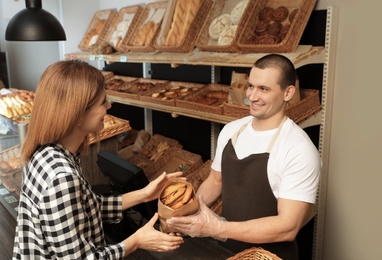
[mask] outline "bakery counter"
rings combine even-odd
[[[172,252],[150,252],[143,250],[138,250],[127,257],[123,260],[171,260],[175,259],[180,260],[219,260],[226,259],[234,255],[234,253],[219,245],[218,241],[211,238],[197,238],[185,237],[184,242],[181,247],[176,250]]]

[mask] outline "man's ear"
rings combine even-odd
[[[284,101],[288,102],[293,96],[295,92],[296,89],[294,85],[291,85],[287,87],[284,93]]]

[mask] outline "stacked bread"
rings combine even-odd
[[[197,87],[193,87],[175,86],[171,86],[173,87],[157,90],[153,93],[151,95],[152,98],[156,98],[164,100],[168,100],[175,99],[181,97],[183,97],[189,94],[198,90],[200,89]]]
[[[122,41],[126,34],[136,14],[134,13],[124,13],[121,18],[121,19],[116,26],[116,28],[112,35],[110,40],[110,44],[114,47],[118,46]]]
[[[177,0],[170,29],[169,30],[165,42],[164,46],[180,46],[183,42],[198,11],[201,4],[202,0]]]
[[[160,199],[163,204],[173,209],[174,210],[176,210],[188,204],[193,202],[194,198],[194,193],[193,188],[191,184],[186,182],[179,182],[177,183],[173,183],[166,187],[162,192],[160,196]]]
[[[142,23],[140,28],[133,42],[133,45],[138,46],[145,46],[149,45],[152,41],[161,23],[165,13],[165,8],[158,8],[150,7],[145,21]]]
[[[237,3],[230,13],[223,13],[214,19],[212,21],[209,27],[209,35],[212,40],[217,41],[218,45],[230,45],[234,39],[238,25],[245,10],[248,4],[249,0],[243,0]]]
[[[0,114],[17,122],[21,122],[27,120],[26,115],[28,115],[32,112],[34,95],[33,92],[27,92],[21,91],[23,92],[14,92],[0,97]]]

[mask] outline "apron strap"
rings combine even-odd
[[[252,122],[252,118],[250,121],[243,125],[241,127],[231,138],[233,147],[236,143],[237,139],[239,135],[245,128],[248,124],[248,123]]]
[[[276,132],[272,138],[270,144],[269,144],[267,149],[267,153],[271,153],[270,152],[272,149],[276,140],[280,133],[281,129],[282,126],[285,121],[286,121],[287,117],[284,117],[284,118],[281,123]]]

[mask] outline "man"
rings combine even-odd
[[[210,236],[226,242],[221,244],[235,253],[254,246],[261,247],[274,253],[283,259],[298,259],[298,250],[295,238],[299,231],[308,220],[315,203],[321,165],[319,153],[307,134],[286,115],[286,109],[289,101],[295,93],[296,71],[291,61],[282,55],[269,54],[256,61],[250,72],[246,94],[250,106],[250,115],[227,124],[220,133],[216,153],[209,176],[198,190],[200,210],[195,216],[172,218],[167,221],[169,226],[193,237],[203,237]],[[216,216],[208,207],[222,195],[222,216]]]

